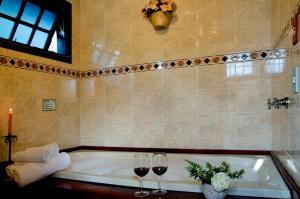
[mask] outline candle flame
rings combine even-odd
[[[11,109],[10,107],[9,112],[12,112],[12,108]]]

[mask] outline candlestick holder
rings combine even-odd
[[[10,135],[6,136],[3,136],[3,137],[5,141],[6,144],[7,142],[9,146],[8,157],[8,162],[11,163],[12,163],[11,156],[11,148],[12,142],[16,142],[17,140],[17,136],[15,135]]]

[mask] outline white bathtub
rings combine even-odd
[[[226,161],[231,165],[233,169],[239,169],[244,168],[246,172],[242,179],[236,180],[233,182],[229,191],[229,195],[254,196],[261,197],[282,198],[290,198],[290,193],[288,189],[272,161],[270,157],[266,156],[248,155],[205,155],[168,153],[169,164],[167,172],[162,177],[162,187],[168,190],[191,192],[202,192],[201,185],[189,177],[185,169],[186,163],[183,159],[189,159],[204,165],[208,161],[218,165],[222,161]],[[80,150],[75,152],[70,152],[72,164],[69,169],[56,173],[54,177],[76,180],[116,185],[134,187],[140,186],[138,180],[133,171],[133,152],[88,151]],[[153,189],[157,188],[157,176],[151,171],[144,178],[144,187]],[[148,157],[151,157],[151,152]]]

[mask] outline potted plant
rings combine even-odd
[[[146,18],[147,16],[156,30],[160,30],[165,29],[169,26],[172,16],[172,13],[175,11],[176,7],[176,6],[173,0],[149,0],[151,1],[147,4],[145,6],[142,10],[142,11]]]
[[[185,161],[189,164],[185,167],[191,177],[194,177],[194,179],[202,182],[203,186],[203,190],[204,196],[208,199],[224,199],[227,194],[227,191],[230,185],[232,179],[240,179],[245,172],[245,170],[243,169],[235,171],[231,171],[230,168],[229,164],[227,162],[223,161],[220,166],[214,166],[210,163],[207,162],[205,168],[197,163],[189,160]]]

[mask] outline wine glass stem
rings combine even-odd
[[[159,174],[158,179],[158,190],[161,190],[161,185],[160,180],[161,178]]]
[[[140,177],[140,192],[144,191],[143,190],[143,179],[144,178]]]

